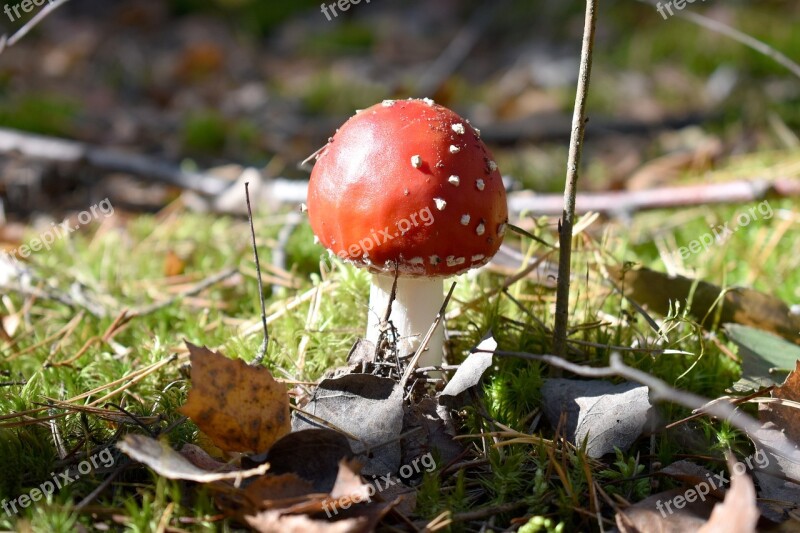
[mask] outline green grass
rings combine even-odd
[[[110,343],[92,343],[72,365],[58,366],[107,329],[116,316],[98,318],[41,298],[32,304],[13,344],[0,344],[2,380],[27,379],[27,385],[0,388],[0,414],[38,407],[50,398],[64,401],[184,351],[183,340],[219,348],[230,357],[252,358],[260,341],[258,335],[242,336],[243,325],[256,323],[259,310],[246,221],[182,213],[166,216],[113,217],[57,242],[52,250],[34,255],[29,266],[52,286],[66,290],[76,279],[110,309],[134,308],[169,297],[169,285],[164,279],[164,262],[170,251],[185,260],[184,274],[195,282],[229,267],[240,267],[242,277],[212,287],[198,300],[179,301],[156,312],[132,320]],[[650,485],[633,479],[647,461],[658,459],[665,465],[678,454],[706,455],[729,445],[745,454],[749,441],[727,425],[700,419],[689,424],[695,438],[690,444],[670,432],[657,434],[653,451],[646,438],[608,464],[589,461],[580,449],[551,448],[535,439],[491,452],[485,466],[443,479],[431,473],[420,488],[418,513],[430,519],[445,510],[457,512],[523,501],[522,508],[499,514],[501,522],[528,512],[530,530],[555,531],[560,523],[568,530],[591,528],[591,522],[573,510],[588,500],[588,475],[613,483],[612,491],[638,498],[646,496]],[[288,243],[289,268],[301,287],[267,291],[269,314],[284,310],[270,325],[271,343],[266,363],[276,376],[312,380],[342,362],[352,342],[365,328],[369,279],[366,273],[335,261],[323,274],[319,270],[321,248],[313,243],[310,229],[304,223]],[[729,220],[750,206],[742,205],[638,214],[632,224],[595,222],[587,231],[587,239],[575,239],[572,326],[581,326],[572,338],[602,345],[655,346],[655,335],[634,308],[607,289],[599,273],[603,265],[631,261],[664,271],[664,264],[655,239],[680,247],[706,230],[709,223]],[[799,215],[791,201],[770,200],[774,216],[754,221],[724,243],[687,259],[683,266],[703,279],[723,285],[749,284],[795,303],[800,296],[797,256],[800,232],[785,229],[787,217]],[[448,323],[456,362],[489,330],[494,331],[501,349],[546,353],[550,348],[549,327],[555,292],[526,280],[512,286],[508,293],[527,308],[525,313],[505,294],[486,300]],[[692,355],[656,355],[646,352],[625,352],[625,362],[681,388],[716,398],[739,377],[739,365],[724,355],[691,318],[678,313],[660,322],[666,342],[657,347],[686,351]],[[221,527],[207,522],[217,512],[208,495],[194,485],[166,481],[139,467],[125,470],[91,505],[115,510],[129,531],[150,531],[168,511],[175,526],[180,517],[194,517],[197,530]],[[50,426],[27,425],[0,430],[0,501],[20,496],[62,469]],[[539,387],[549,370],[541,365],[501,358],[485,378],[483,397],[487,412],[499,422],[527,435],[540,405]],[[109,401],[139,416],[160,416],[162,420],[149,429],[162,430],[175,422],[189,386],[180,359],[143,379]],[[65,530],[77,522],[90,526],[93,520],[110,521],[110,516],[93,517],[72,507],[103,481],[105,473],[91,474],[10,519],[0,512],[0,527],[10,529],[29,523],[36,530]],[[71,413],[56,419],[55,425],[66,450],[84,452],[113,444],[121,432],[142,431],[133,424],[121,427],[92,416]],[[501,276],[486,273],[459,278],[451,309],[502,283]],[[268,263],[283,217],[256,219],[262,263]],[[174,447],[199,439],[196,427],[187,421],[174,427],[167,437]],[[463,434],[491,430],[476,410],[467,409],[458,420]],[[322,297],[316,321],[308,322],[310,298],[287,311],[289,302],[317,288]],[[610,349],[581,346],[577,361],[599,365],[607,362]],[[678,420],[689,413],[683,408],[663,403],[658,409],[665,420]],[[730,174],[768,168],[765,162],[737,161]],[[783,232],[767,257],[754,254],[778,232]],[[27,300],[11,292],[3,302],[18,310]],[[553,243],[556,238],[551,226],[540,226],[536,233]],[[552,454],[564,454],[564,472],[553,470]],[[305,335],[305,365],[300,369],[296,351]],[[552,432],[540,423],[532,434],[552,439]],[[764,156],[771,163],[791,160],[791,154]],[[523,250],[543,251],[526,241],[517,241]],[[70,333],[51,338],[73,321]],[[464,531],[464,524],[453,524],[452,531]],[[477,439],[467,444],[481,448]]]

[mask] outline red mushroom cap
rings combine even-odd
[[[341,258],[375,271],[398,272],[410,276],[451,276],[484,264],[496,253],[503,239],[508,217],[505,189],[492,155],[480,138],[478,130],[452,111],[429,100],[411,100],[385,101],[359,112],[342,126],[320,153],[311,175],[307,202],[311,227],[321,243]]]

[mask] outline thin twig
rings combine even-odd
[[[261,311],[261,318],[264,338],[256,356],[251,363],[253,365],[259,365],[266,354],[269,338],[262,278],[258,253],[249,192],[249,182],[245,182],[246,201],[248,213],[248,217],[251,233],[253,251],[255,264],[257,272],[257,278]]]
[[[566,340],[569,311],[569,301],[571,246],[576,200],[578,173],[580,162],[586,121],[585,110],[590,78],[596,19],[597,0],[587,0],[579,77],[572,123],[572,130],[570,142],[564,200],[564,208],[559,225],[559,265],[555,319],[553,337],[554,352],[561,356],[566,354]]]
[[[672,388],[665,382],[645,372],[629,367],[623,363],[619,354],[615,352],[610,355],[609,367],[589,367],[576,364],[554,355],[545,355],[507,351],[491,351],[476,349],[478,353],[491,353],[498,356],[515,357],[543,362],[583,377],[601,378],[608,377],[621,377],[647,386],[650,391],[650,398],[654,401],[668,401],[727,421],[732,425],[746,434],[753,440],[759,442],[765,447],[778,451],[787,457],[793,457],[798,453],[794,447],[762,442],[756,435],[763,425],[756,420],[739,410],[734,404],[724,401],[712,401],[693,393]]]
[[[99,169],[136,175],[150,180],[164,183],[209,196],[216,196],[226,189],[230,183],[217,177],[202,173],[186,171],[176,166],[144,156],[59,138],[26,133],[6,128],[0,128],[0,153],[17,153],[31,158],[66,163],[80,163]]]

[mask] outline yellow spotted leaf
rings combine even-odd
[[[267,368],[251,366],[240,359],[234,360],[204,347],[198,347],[186,342],[190,353],[192,386],[186,403],[180,408],[180,412],[191,419],[211,440],[217,447],[227,452],[250,452],[259,453],[268,450],[275,441],[291,431],[288,395],[284,385],[277,382]]]

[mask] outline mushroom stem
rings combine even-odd
[[[402,357],[417,350],[443,304],[443,277],[426,277],[418,278],[398,277],[396,294],[391,310],[390,319],[397,331],[398,339],[398,352]],[[381,331],[380,326],[389,303],[394,277],[389,275],[372,274],[367,332],[366,339],[377,343]],[[439,323],[428,343],[427,348],[418,361],[418,367],[441,365],[443,350],[443,325]]]

